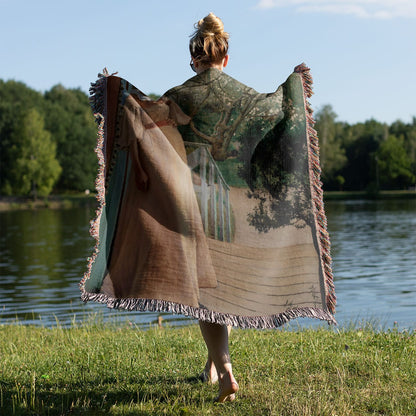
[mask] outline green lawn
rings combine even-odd
[[[114,324],[90,323],[80,327],[46,329],[40,327],[17,325],[0,325],[0,415],[298,415],[416,415],[416,333],[399,331],[377,332],[371,329],[332,330],[326,329],[258,331],[254,330],[232,330],[230,345],[235,374],[240,386],[236,402],[218,405],[213,403],[217,387],[201,383],[195,378],[202,369],[206,356],[205,347],[197,326],[143,330],[128,324]]]

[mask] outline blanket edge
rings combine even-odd
[[[129,311],[156,312],[163,312],[182,315],[204,321],[224,325],[228,325],[245,329],[274,329],[279,327],[296,318],[314,318],[327,321],[330,324],[338,325],[336,321],[332,315],[322,309],[309,307],[289,309],[278,314],[259,316],[246,316],[221,313],[209,310],[203,307],[194,307],[163,300],[139,298],[114,298],[102,293],[91,293],[83,291],[81,298],[84,302],[93,301],[104,304],[111,309],[121,309]]]
[[[336,298],[332,268],[332,260],[330,252],[330,240],[327,228],[327,220],[324,207],[322,183],[320,179],[321,175],[321,170],[319,158],[319,140],[317,132],[314,128],[315,122],[312,108],[308,100],[313,95],[312,86],[313,82],[310,69],[303,63],[295,67],[294,72],[299,74],[303,85],[304,97],[304,102],[306,114],[306,131],[309,150],[309,168],[311,184],[311,192],[318,242],[319,242],[321,266],[324,274],[324,279],[326,299],[326,305],[329,311],[333,314],[335,313]]]

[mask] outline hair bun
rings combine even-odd
[[[198,21],[196,29],[200,32],[202,36],[211,36],[220,35],[224,36],[228,39],[228,33],[224,32],[224,26],[222,20],[211,12],[211,13],[202,19]]]
[[[224,58],[227,55],[229,34],[224,31],[224,26],[222,20],[211,12],[207,16],[197,22],[194,26],[196,29],[190,40],[189,49],[192,57],[204,64],[220,63]]]

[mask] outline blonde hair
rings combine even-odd
[[[189,45],[190,55],[196,60],[204,64],[217,64],[221,62],[228,53],[228,44],[229,34],[224,31],[223,21],[212,13],[211,13],[199,21],[194,25],[196,30],[191,37]]]

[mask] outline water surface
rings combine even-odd
[[[0,323],[20,322],[30,324],[55,325],[57,321],[64,326],[70,325],[72,321],[82,321],[93,313],[99,313],[104,320],[113,319],[134,322],[144,327],[156,322],[158,314],[112,311],[101,305],[93,303],[84,304],[80,301],[78,284],[86,268],[86,258],[92,254],[94,242],[89,235],[89,221],[93,217],[95,206],[56,210],[12,211],[0,213]],[[331,201],[326,203],[328,226],[332,241],[333,264],[338,302],[336,318],[341,326],[368,320],[385,329],[395,326],[402,328],[416,328],[416,200],[363,201]],[[163,319],[173,325],[181,325],[193,321],[176,315],[165,314]],[[297,320],[303,327],[315,321],[308,319]]]

